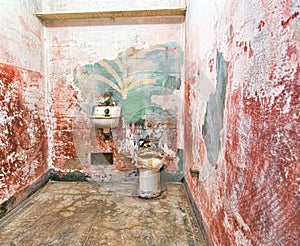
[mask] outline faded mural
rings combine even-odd
[[[156,145],[167,153],[165,168],[162,175],[162,180],[177,181],[183,177],[183,159],[182,150],[178,149],[177,138],[177,128],[179,113],[169,104],[177,104],[178,108],[182,107],[181,97],[176,97],[176,92],[181,90],[183,63],[183,50],[177,43],[166,43],[141,49],[129,48],[119,53],[115,59],[103,59],[93,64],[78,65],[74,70],[74,85],[78,90],[77,102],[74,107],[77,115],[72,121],[72,132],[68,132],[72,137],[73,147],[69,159],[62,164],[55,165],[63,170],[67,169],[80,170],[85,173],[94,180],[111,181],[134,179],[136,176],[134,164],[138,141],[148,135]],[[91,124],[89,119],[99,99],[107,92],[110,92],[111,100],[122,107],[121,121],[118,128],[112,129],[113,141],[107,142]],[[96,157],[97,153],[103,153],[102,164],[92,162]],[[165,98],[169,96],[176,99],[170,103]],[[106,163],[105,158],[113,159]],[[126,172],[127,178],[121,174]],[[107,154],[112,153],[112,157]]]
[[[75,84],[80,90],[84,101],[90,102],[95,105],[98,98],[107,91],[111,92],[113,101],[122,106],[122,115],[125,121],[130,124],[134,123],[140,125],[146,118],[150,114],[156,114],[156,121],[163,121],[162,117],[176,117],[176,113],[172,112],[165,112],[161,106],[152,102],[151,97],[154,95],[161,95],[172,94],[174,90],[179,90],[181,83],[181,72],[183,64],[183,53],[179,45],[175,43],[166,44],[153,46],[148,49],[138,50],[134,48],[130,48],[118,54],[116,59],[110,60],[104,59],[94,64],[89,64],[82,66],[78,66],[75,70]]]

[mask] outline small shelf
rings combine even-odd
[[[167,16],[185,16],[186,8],[183,7],[181,8],[156,9],[138,10],[110,10],[106,11],[86,12],[44,12],[34,13],[37,17],[44,21],[49,20],[58,20],[79,19],[88,19],[111,18],[117,18],[140,17],[153,17],[158,16],[162,17]]]

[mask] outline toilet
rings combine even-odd
[[[165,152],[156,148],[152,146],[151,142],[149,142],[143,147],[138,150],[136,162],[135,164],[139,171],[139,180],[137,192],[139,197],[144,198],[153,198],[157,197],[161,194],[160,173],[160,168],[164,165],[165,157]]]

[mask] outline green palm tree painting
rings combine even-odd
[[[116,58],[111,60],[105,59],[99,61],[93,64],[89,64],[82,66],[77,66],[74,72],[74,78],[75,84],[81,91],[82,96],[84,100],[97,100],[97,95],[110,91],[113,99],[117,104],[122,105],[122,117],[129,123],[136,123],[145,116],[147,110],[152,109],[153,113],[161,114],[161,108],[157,105],[151,102],[151,96],[156,95],[172,94],[174,90],[180,89],[181,81],[181,74],[183,63],[183,53],[181,47],[175,43],[167,43],[153,46],[148,49],[137,50],[134,48],[130,48],[125,51],[119,53]]]

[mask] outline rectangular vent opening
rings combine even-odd
[[[94,153],[92,151],[90,155],[91,159],[91,165],[112,165],[113,163],[113,154],[111,153]]]

